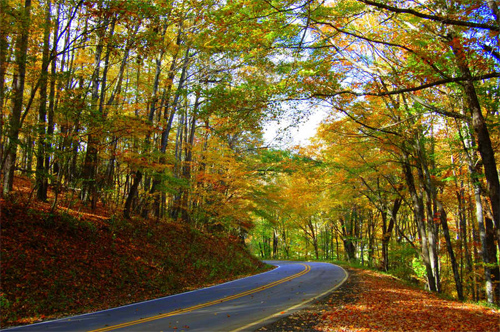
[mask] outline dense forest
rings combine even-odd
[[[204,232],[241,238],[260,257],[356,261],[423,284],[431,291],[447,293],[459,299],[500,303],[500,187],[497,161],[500,148],[500,14],[498,1],[454,0],[329,0],[1,0],[0,7],[0,163],[3,199],[14,200],[17,194],[13,186],[15,177],[33,178],[32,200],[49,201],[54,211],[61,203],[82,202],[93,208],[102,203],[132,226],[140,217],[187,224]],[[310,145],[277,148],[263,139],[263,127],[286,122],[298,124],[319,109],[328,112]]]

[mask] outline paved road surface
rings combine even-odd
[[[276,261],[265,261],[278,267],[273,270],[257,275],[198,290],[116,308],[72,317],[5,330],[6,331],[91,331],[95,332],[118,331],[251,331],[292,312],[316,298],[331,292],[345,281],[347,274],[342,268],[328,263]]]

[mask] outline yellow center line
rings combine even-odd
[[[166,313],[124,323],[89,331],[90,332],[101,332],[110,331],[131,326],[148,322],[184,313],[190,312],[194,310],[203,308],[233,300],[271,288],[306,274],[311,270],[310,266],[305,264],[301,264],[306,268],[298,273],[293,275],[256,288],[220,299],[200,304],[193,306],[187,308],[179,309]]]

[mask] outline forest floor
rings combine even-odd
[[[500,310],[474,304],[444,299],[434,294],[407,284],[393,277],[372,271],[353,268],[345,268],[349,274],[348,280],[339,288],[331,294],[307,307],[292,314],[272,324],[263,327],[258,331],[412,331],[489,331],[496,332],[500,331]]]

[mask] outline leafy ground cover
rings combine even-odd
[[[172,294],[233,279],[237,277],[263,271],[266,266],[248,254],[236,238],[206,234],[186,225],[155,220],[133,219],[129,221],[113,217],[112,213],[102,206],[96,211],[87,210],[82,206],[62,207],[51,213],[51,204],[27,200],[30,183],[27,179],[17,179],[17,195],[8,200],[0,199],[1,249],[0,327],[4,327],[35,322],[67,315],[97,310]]]
[[[260,329],[260,331],[500,331],[500,311],[495,309],[473,304],[447,300],[441,298],[435,294],[408,285],[392,277],[372,271],[352,268],[346,268],[350,274],[349,278],[343,286],[330,295],[314,304],[306,309],[301,310],[286,318]]]

